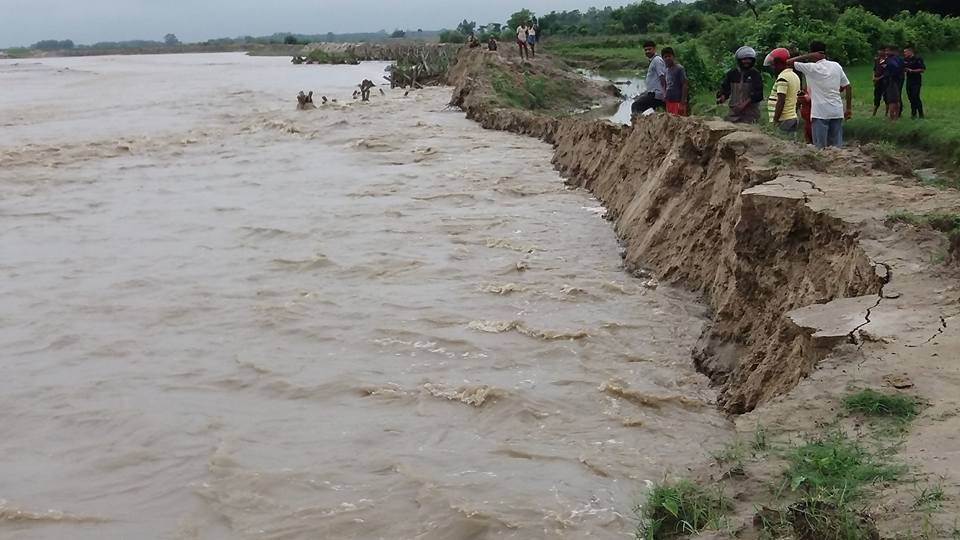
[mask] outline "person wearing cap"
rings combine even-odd
[[[772,70],[777,77],[768,100],[768,113],[770,121],[782,131],[788,133],[795,133],[800,125],[797,113],[797,106],[798,96],[801,91],[801,84],[800,79],[793,69],[787,66],[787,61],[792,56],[786,48],[777,48],[767,55],[764,61],[764,65]]]
[[[788,59],[786,65],[805,75],[812,104],[812,134],[813,144],[820,149],[829,146],[843,147],[843,121],[852,117],[852,87],[842,67],[837,63],[826,59],[826,44],[815,40],[810,46],[811,53]]]
[[[729,101],[730,111],[726,119],[735,123],[757,123],[760,119],[760,104],[763,100],[763,81],[761,73],[755,68],[757,55],[755,50],[747,45],[736,51],[735,56],[737,67],[728,72],[723,81],[721,89],[717,94],[717,105]]]

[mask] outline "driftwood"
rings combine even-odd
[[[455,62],[458,49],[449,47],[422,46],[408,49],[405,54],[396,59],[396,63],[387,68],[388,75],[384,78],[391,83],[391,88],[402,87],[421,88],[426,85],[436,85],[443,84],[450,65]]]

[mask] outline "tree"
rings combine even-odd
[[[284,44],[290,45],[294,45],[298,44],[298,40],[296,36],[292,34],[288,34],[284,39]]]
[[[458,26],[456,30],[465,36],[469,35],[475,32],[477,24],[475,21],[469,21],[465,19]]]
[[[164,36],[164,43],[168,46],[177,46],[181,44],[180,40],[179,40],[175,34],[170,33]]]
[[[44,50],[53,50],[72,49],[76,46],[72,40],[64,40],[60,41],[56,40],[43,40],[31,45],[31,49]]]
[[[405,31],[400,29],[396,29],[391,35],[391,38],[404,38],[406,37],[406,33]]]
[[[615,19],[619,19],[624,31],[631,33],[643,33],[647,32],[651,24],[664,23],[669,12],[669,8],[652,0],[643,0],[641,3],[628,5],[614,12],[611,16]]]
[[[519,26],[533,19],[536,15],[530,10],[525,8],[513,14],[512,14],[507,23],[507,27],[512,30],[514,30]]]
[[[695,35],[701,33],[706,27],[708,22],[706,17],[700,10],[689,8],[684,8],[673,13],[666,22],[671,33],[676,35],[685,34]]]

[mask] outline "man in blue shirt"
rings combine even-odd
[[[885,83],[884,99],[887,105],[887,115],[890,120],[897,120],[901,117],[902,103],[902,90],[904,83],[904,61],[899,57],[897,47],[887,47],[885,60],[882,62],[885,70]]]

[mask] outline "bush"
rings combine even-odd
[[[320,49],[316,49],[307,54],[307,60],[314,63],[323,64],[354,64],[358,63],[357,59],[351,55],[343,53],[329,53]]]
[[[457,31],[446,30],[440,33],[439,39],[441,43],[463,44],[467,41],[467,36]]]
[[[649,493],[645,504],[634,509],[641,522],[635,536],[640,540],[654,540],[681,535],[691,535],[707,529],[719,528],[722,518],[732,510],[732,504],[722,495],[718,485],[716,493],[688,481],[657,483]]]

